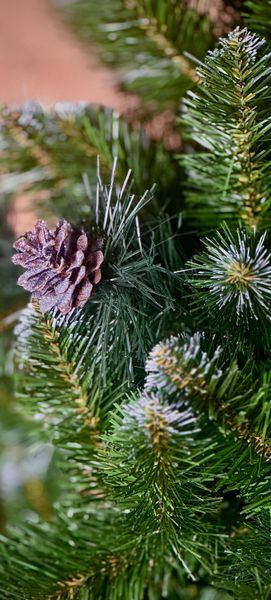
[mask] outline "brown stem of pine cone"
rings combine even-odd
[[[90,240],[82,229],[75,229],[65,220],[60,220],[54,231],[49,230],[44,221],[39,220],[32,231],[28,232],[15,241],[14,247],[17,252],[12,258],[13,263],[23,267],[27,270],[19,277],[18,282],[24,289],[31,292],[33,300],[38,300],[42,312],[46,312],[53,308],[57,308],[62,314],[67,314],[75,307],[83,308],[93,291],[94,285],[101,281],[101,266],[104,259],[102,251],[103,239]]]

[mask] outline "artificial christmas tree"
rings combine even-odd
[[[270,52],[264,38],[238,26],[217,44],[197,71],[197,82],[183,104],[181,123],[184,152],[177,158],[119,120],[118,136],[114,135],[114,115],[83,107],[77,113],[47,115],[36,107],[25,112],[3,111],[5,146],[2,161],[6,168],[23,172],[39,168],[34,185],[48,189],[52,208],[64,219],[52,230],[39,220],[35,229],[15,242],[16,262],[28,269],[19,281],[34,294],[16,329],[15,355],[17,396],[23,415],[33,415],[37,422],[35,437],[56,447],[54,476],[61,481],[49,518],[11,522],[1,537],[0,589],[2,599],[92,600],[231,599],[266,600],[271,597],[270,507],[271,462],[270,425],[270,308],[271,284],[270,219],[270,114],[268,102],[271,66]],[[102,150],[94,180],[94,167],[80,161],[85,152],[94,155],[94,148]],[[133,191],[130,168],[134,159],[127,150],[137,148],[138,162]],[[155,171],[158,176],[157,190],[143,191],[143,178],[150,184]],[[248,17],[252,23],[258,19],[257,7]],[[157,160],[150,166],[151,147]],[[71,155],[77,157],[70,172]],[[81,294],[83,284],[89,293]]]

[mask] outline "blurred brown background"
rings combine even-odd
[[[121,110],[123,103],[123,95],[117,91],[116,82],[112,73],[100,64],[95,49],[91,53],[84,48],[62,21],[59,13],[50,0],[0,0],[0,70],[1,76],[0,103],[19,103],[34,99],[46,104],[66,100],[74,101],[83,99],[92,102],[105,104]]]

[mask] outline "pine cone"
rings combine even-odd
[[[93,288],[101,279],[101,265],[103,261],[103,254],[101,250],[103,243],[101,239],[90,242],[84,230],[73,229],[67,221],[63,220],[58,223],[54,231],[49,230],[44,221],[39,220],[33,231],[27,233],[21,237],[13,244],[18,253],[11,258],[14,264],[23,266],[27,271],[18,278],[18,284],[28,291],[32,292],[33,299],[38,299],[42,313],[54,307],[59,309],[65,315],[74,307],[83,307],[91,295]]]

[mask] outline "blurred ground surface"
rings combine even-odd
[[[118,109],[122,108],[124,100],[123,95],[117,91],[114,75],[100,64],[95,51],[90,52],[83,48],[67,27],[62,22],[59,14],[54,8],[50,0],[0,0],[0,75],[1,79],[0,94],[0,103],[19,103],[34,99],[46,104],[64,100],[83,100],[105,104]]]

